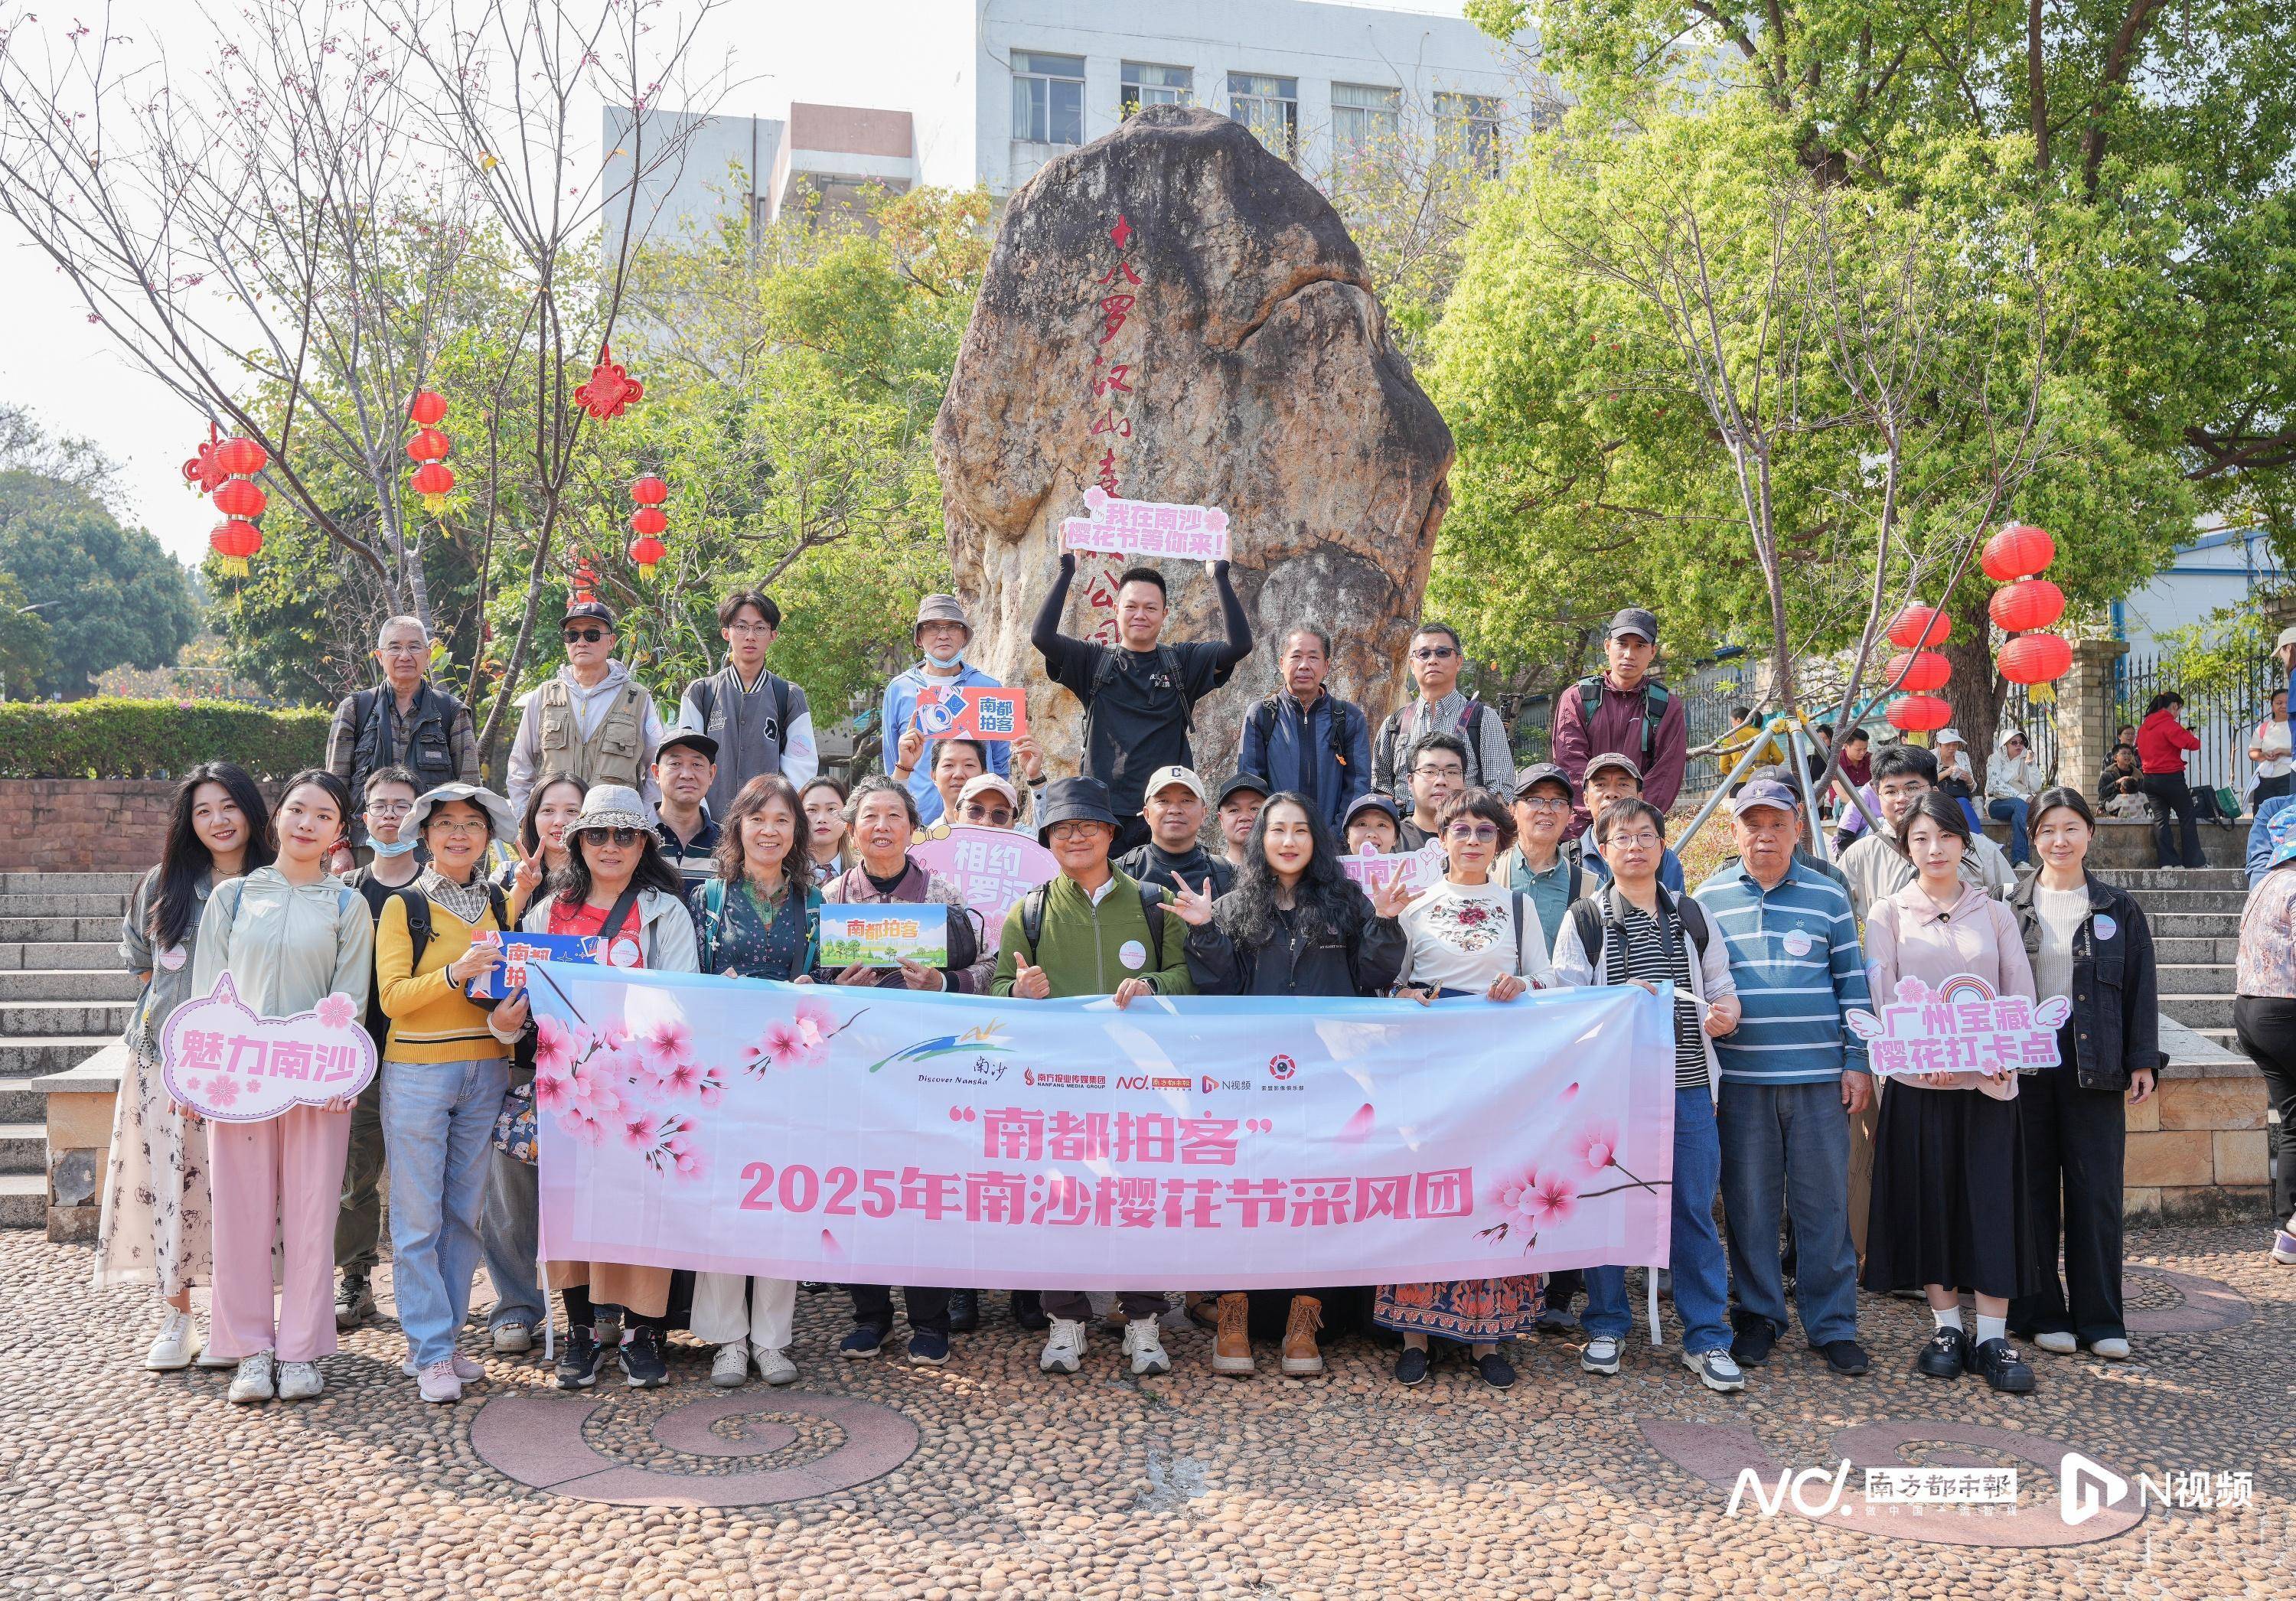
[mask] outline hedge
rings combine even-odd
[[[283,777],[323,761],[331,711],[322,709],[268,710],[226,702],[100,698],[62,703],[0,702],[0,778],[146,779],[173,776],[208,760],[232,759],[258,777]]]

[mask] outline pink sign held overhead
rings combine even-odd
[[[1989,1077],[2061,1065],[2056,1030],[2070,1013],[2070,1003],[2062,997],[2038,1002],[2022,996],[1998,996],[1988,981],[1972,974],[1955,974],[1934,990],[1915,976],[1899,980],[1894,1002],[1872,1012],[1853,1010],[1847,1014],[1850,1030],[1868,1043],[1870,1065],[1877,1076],[1887,1077],[1945,1072],[1975,1072]]]
[[[1119,497],[1095,485],[1085,491],[1087,516],[1062,520],[1063,546],[1068,550],[1110,553],[1127,556],[1168,557],[1211,562],[1229,559],[1228,518],[1220,508],[1132,500]]]
[[[970,908],[980,916],[983,953],[994,953],[1000,948],[1003,924],[1012,907],[1031,890],[1058,875],[1059,866],[1051,851],[1029,834],[1012,831],[960,825],[913,847],[910,855],[929,869],[954,883]]]
[[[227,973],[209,995],[177,1007],[161,1039],[162,1081],[171,1097],[205,1117],[223,1122],[254,1122],[275,1118],[295,1105],[320,1105],[333,1099],[356,1097],[373,1079],[377,1069],[377,1052],[363,1024],[363,1007],[348,994],[330,994],[311,1011],[283,1019],[261,1018],[241,1001]]]

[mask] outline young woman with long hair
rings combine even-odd
[[[333,1304],[333,1243],[350,1132],[351,1100],[339,1096],[320,1105],[296,1105],[266,1121],[208,1124],[213,1202],[214,1281],[211,1348],[217,1357],[239,1359],[228,1399],[238,1403],[315,1398],[323,1389],[317,1361],[338,1349]],[[331,772],[313,768],[291,778],[271,818],[276,858],[212,892],[202,917],[192,990],[204,996],[228,975],[242,1003],[262,1017],[290,1017],[311,1011],[330,995],[346,995],[363,1016],[373,971],[374,925],[364,896],[326,872],[348,825],[351,801],[344,784]],[[274,1318],[274,1238],[281,1250],[280,1288]]]
[[[191,1315],[190,1288],[211,1278],[211,1192],[206,1142],[197,1115],[173,1102],[161,1082],[159,1041],[174,1008],[191,997],[200,921],[215,886],[271,862],[275,853],[266,802],[253,778],[236,765],[218,761],[193,768],[175,791],[160,863],[142,879],[123,922],[119,957],[143,985],[124,1036],[130,1059],[117,1096],[100,1217],[93,1283],[100,1288],[126,1284],[153,1285],[168,1310],[144,1364],[156,1372],[181,1369],[201,1356],[203,1342]],[[234,1367],[233,1360],[209,1357],[202,1367]]]
[[[834,777],[821,774],[808,782],[798,791],[808,829],[808,853],[815,880],[825,881],[854,865],[847,815],[850,788]]]

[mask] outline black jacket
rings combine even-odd
[[[2127,1089],[2132,1071],[2163,1068],[2168,1059],[2159,1047],[2158,976],[2152,937],[2143,909],[2128,893],[2090,873],[2086,875],[2090,907],[2074,938],[2071,1026],[2080,1086],[2110,1092]],[[2030,957],[2038,955],[2042,929],[2033,904],[2038,874],[2026,877],[2009,899]],[[2096,931],[2099,916],[2112,919],[2112,937],[2099,940]]]
[[[1190,976],[1199,993],[1211,995],[1348,997],[1384,995],[1396,983],[1408,944],[1398,921],[1372,916],[1367,899],[1359,930],[1353,939],[1310,944],[1300,935],[1272,940],[1259,948],[1240,945],[1221,930],[1218,921],[1188,929],[1185,948]]]

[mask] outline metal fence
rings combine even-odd
[[[1669,686],[1669,693],[1684,702],[1688,745],[1693,750],[1718,740],[1734,724],[1729,711],[1733,703],[1745,703],[1730,694],[1697,691],[1685,693]],[[1519,766],[1551,760],[1554,698],[1542,695],[1524,704],[1513,723],[1512,742]],[[1682,792],[1690,795],[1713,789],[1721,780],[1723,758],[1710,755],[1689,759]]]
[[[2011,684],[1997,720],[1996,743],[2001,730],[2014,727],[2024,733],[2028,745],[2027,755],[2037,761],[2049,782],[2069,785],[2091,794],[2099,774],[2071,774],[2061,770],[2061,748],[2057,718],[2059,703],[2054,698],[2036,702],[2031,697],[2033,686]],[[1972,751],[1972,767],[1982,777],[1990,751]]]
[[[2181,682],[2167,672],[2161,656],[2129,654],[2120,659],[2116,675],[2117,726],[2140,724],[2145,707],[2156,694],[2173,689],[2185,698],[2180,721],[2201,740],[2201,749],[2187,755],[2186,776],[2194,786],[2230,787],[2245,798],[2253,783],[2253,769],[2246,755],[2251,733],[2269,709],[2270,694],[2284,683],[2277,664],[2267,655],[2244,663],[2231,684],[2200,689]],[[2083,785],[2093,782],[2095,775],[2081,775]]]

